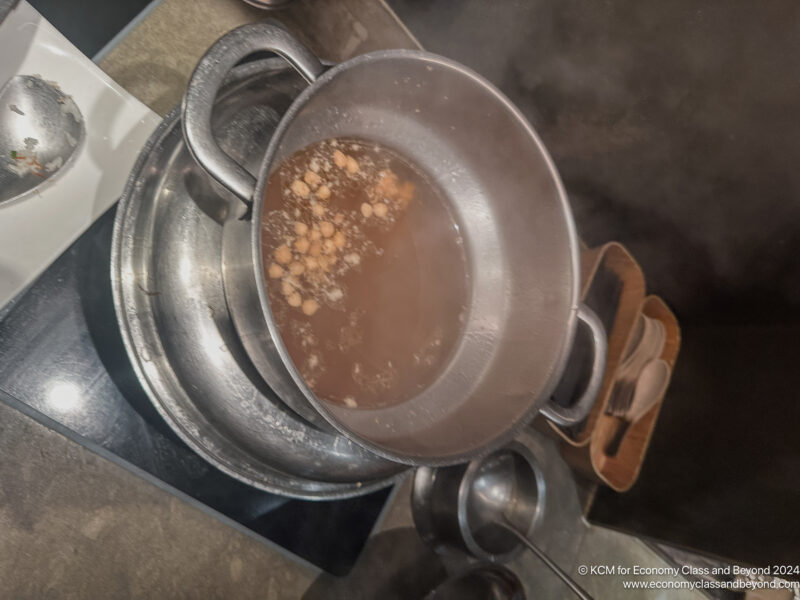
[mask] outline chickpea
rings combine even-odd
[[[268,270],[269,277],[275,279],[280,278],[284,272],[282,267],[276,263],[272,263]]]
[[[312,214],[316,217],[323,217],[326,211],[325,207],[321,204],[319,203],[314,203],[311,208]]]
[[[344,153],[337,149],[333,153],[333,160],[335,165],[340,168],[345,168],[347,164],[347,158]]]
[[[307,170],[304,175],[303,179],[312,189],[316,189],[320,185],[322,180],[320,176],[312,170]]]
[[[344,221],[344,214],[342,213],[337,213],[334,218],[334,223],[339,225],[343,223]]]
[[[281,283],[281,291],[283,295],[288,296],[295,291],[295,286],[293,285],[293,281],[289,278],[284,278]]]
[[[384,198],[393,199],[399,194],[398,180],[398,176],[392,171],[388,169],[382,171],[378,174],[379,178],[375,188],[376,194]]]
[[[308,271],[313,271],[319,268],[319,263],[318,259],[314,257],[309,256],[304,259],[305,261],[305,266]]]
[[[293,275],[298,276],[302,274],[305,270],[304,264],[298,261],[293,261],[289,266],[289,272]]]
[[[302,312],[308,316],[312,316],[320,307],[319,303],[313,299],[306,299],[302,304]]]
[[[308,231],[308,225],[302,222],[297,221],[294,225],[294,229],[295,233],[299,236],[305,236]]]
[[[362,215],[366,218],[368,218],[372,215],[373,211],[373,206],[368,203],[364,202],[366,203],[362,203],[361,207],[360,207]]]
[[[322,243],[322,252],[327,255],[332,254],[336,252],[336,247],[332,239],[325,239]]]
[[[319,224],[319,228],[322,236],[327,238],[331,237],[335,233],[335,229],[333,224],[327,221],[324,221]]]
[[[385,218],[388,213],[388,208],[386,204],[382,202],[377,202],[373,207],[374,215],[380,218]]]
[[[326,271],[330,268],[331,264],[329,257],[325,256],[320,256],[317,260],[320,268],[321,270]]]
[[[331,191],[328,186],[323,184],[316,191],[316,196],[322,200],[326,200],[331,196]]]
[[[359,164],[356,159],[351,156],[346,156],[346,170],[351,174],[356,174],[359,170]]]
[[[341,249],[345,247],[346,243],[346,237],[342,231],[337,231],[333,237],[333,242],[337,249]]]
[[[309,235],[309,238],[313,241],[319,241],[321,238],[321,233],[319,228],[316,224]]]
[[[292,253],[288,246],[282,245],[275,250],[274,255],[276,262],[280,264],[288,264],[292,259]]]
[[[308,185],[304,182],[296,178],[292,183],[290,187],[292,191],[297,195],[303,198],[307,198],[310,193],[310,189]]]
[[[297,307],[301,306],[302,302],[302,298],[299,293],[293,292],[288,296],[287,300],[289,305],[293,307]]]
[[[308,251],[310,244],[308,238],[304,237],[299,237],[295,242],[294,247],[299,253],[304,254]]]
[[[405,181],[400,187],[399,191],[398,198],[401,204],[405,206],[412,201],[415,193],[415,185],[409,181]]]
[[[312,257],[317,257],[321,255],[321,245],[319,242],[315,242],[313,243],[312,243],[309,249],[309,255]]]

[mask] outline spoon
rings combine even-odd
[[[0,204],[19,198],[49,179],[65,167],[85,136],[85,130],[81,113],[70,96],[66,95],[55,86],[38,76],[15,75],[0,90]]]
[[[630,408],[638,381],[644,366],[652,360],[658,358],[662,353],[666,338],[665,328],[661,321],[640,315],[634,335],[634,340],[631,345],[631,349],[617,370],[616,381],[606,412],[613,416],[624,417]]]
[[[643,368],[629,409],[626,414],[626,420],[630,423],[634,423],[643,417],[655,404],[663,394],[669,381],[671,372],[669,364],[661,358],[650,362]]]
[[[629,427],[647,414],[662,397],[668,385],[671,374],[671,369],[668,363],[660,358],[649,362],[642,369],[632,394],[632,398],[629,406],[622,416],[623,421],[611,442],[607,447],[606,453],[611,456],[615,456]]]
[[[471,484],[467,498],[466,517],[476,542],[488,553],[495,556],[506,554],[520,543],[524,544],[582,600],[592,600],[590,596],[540,548],[530,541],[523,531],[527,529],[531,521],[531,506],[535,516],[536,496],[535,474],[524,466],[516,454],[510,451],[494,453],[482,462]]]

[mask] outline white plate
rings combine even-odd
[[[27,286],[81,234],[88,226],[117,200],[139,152],[161,118],[110,79],[26,2],[21,2],[0,25],[0,87],[15,74],[36,74],[58,83],[62,90],[73,97],[85,120],[86,137],[71,165],[52,182],[48,181],[18,200],[0,207],[0,306],[4,305]]]

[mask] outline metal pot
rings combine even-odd
[[[539,411],[558,424],[568,425],[582,420],[590,409],[602,379],[605,362],[605,334],[594,313],[579,304],[579,252],[573,220],[560,179],[544,147],[521,113],[491,84],[462,65],[430,53],[405,50],[374,51],[328,68],[281,26],[265,23],[242,26],[219,39],[201,59],[190,81],[182,108],[185,141],[199,164],[234,195],[224,227],[222,268],[227,301],[238,333],[249,356],[264,379],[292,409],[318,423],[319,416],[352,439],[380,455],[403,463],[431,465],[457,463],[505,443]],[[456,352],[437,380],[420,394],[399,405],[377,409],[352,409],[323,402],[314,396],[291,361],[272,316],[264,280],[261,248],[263,197],[268,176],[285,157],[317,140],[342,136],[370,139],[392,148],[426,170],[450,202],[459,219],[470,266],[471,297],[469,313]],[[264,50],[282,55],[310,84],[290,106],[268,144],[257,178],[218,148],[209,126],[213,99],[227,72],[245,56]],[[586,390],[570,409],[557,406],[548,399],[564,370],[579,320],[590,328],[594,349],[593,369]]]

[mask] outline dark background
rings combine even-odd
[[[517,2],[389,0],[427,49],[461,60],[491,79],[519,105],[540,133],[564,179],[582,238],[591,246],[614,238],[627,246],[644,267],[650,292],[661,294],[674,309],[683,327],[683,347],[641,477],[634,489],[622,496],[602,488],[590,516],[598,521],[754,564],[800,563],[800,321],[800,31],[800,5],[787,1],[540,0]]]
[[[388,0],[426,49],[460,60],[489,78],[516,102],[541,134],[565,180],[581,236],[591,247],[615,238],[627,246],[644,267],[650,292],[661,294],[676,312],[683,329],[683,347],[639,483],[626,495],[601,489],[591,515],[594,520],[757,565],[800,563],[800,397],[800,282],[800,170],[800,5],[792,1],[630,0]],[[35,0],[31,3],[91,57],[147,2],[132,0],[122,2]]]

